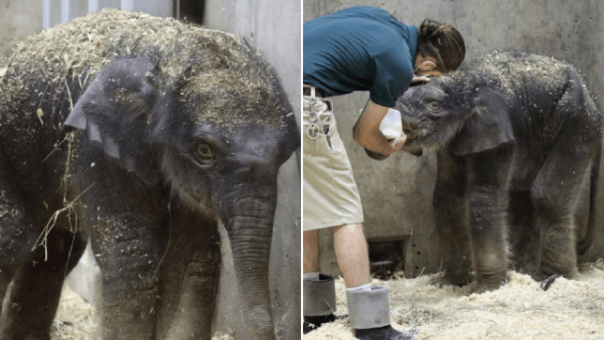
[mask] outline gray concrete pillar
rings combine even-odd
[[[75,18],[80,16],[84,16],[88,14],[88,1],[82,0],[61,0],[61,22],[64,23],[70,21]]]
[[[98,11],[104,8],[121,8],[121,1],[119,0],[89,0],[88,3],[88,12],[91,13]]]
[[[144,12],[155,16],[164,17],[173,17],[174,14],[173,1],[169,0],[121,0],[121,9],[130,11],[139,12]]]
[[[43,29],[47,29],[54,26],[59,23],[61,23],[61,4],[62,0],[43,0]]]

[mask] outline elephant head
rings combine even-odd
[[[106,154],[137,175],[145,185],[162,185],[167,187],[192,209],[200,210],[222,220],[230,238],[244,321],[254,339],[275,339],[268,285],[268,265],[277,192],[277,174],[280,167],[299,146],[299,131],[291,108],[271,68],[257,56],[242,46],[234,44],[211,58],[194,58],[176,74],[171,74],[163,67],[161,59],[155,60],[149,57],[125,58],[113,61],[103,68],[77,102],[65,125],[85,131],[89,140],[98,142]]]
[[[448,148],[457,156],[479,152],[494,148],[500,144],[514,140],[513,129],[510,118],[510,105],[502,94],[486,85],[478,85],[468,90],[467,84],[473,82],[464,79],[462,74],[458,72],[451,75],[432,80],[430,83],[409,88],[404,94],[397,99],[396,109],[400,111],[403,124],[403,130],[407,137],[405,148],[422,148],[439,147]]]

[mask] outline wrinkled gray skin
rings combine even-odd
[[[496,289],[505,282],[510,257],[512,268],[531,275],[535,280],[542,280],[556,273],[571,279],[575,275],[577,255],[585,252],[591,243],[595,212],[595,200],[602,135],[602,116],[585,88],[581,77],[572,66],[546,57],[513,52],[495,53],[477,59],[451,75],[432,80],[429,84],[413,87],[398,99],[396,108],[401,111],[408,148],[437,148],[437,179],[433,199],[445,273],[440,283],[459,285],[471,283],[473,270],[478,292]],[[591,176],[589,226],[582,236],[575,223],[576,203],[584,176]]]
[[[195,121],[196,113],[189,111],[202,105],[202,96],[191,106],[191,98],[182,98],[188,79],[166,85],[156,62],[150,57],[124,57],[108,63],[88,87],[80,90],[76,79],[69,79],[70,94],[62,93],[59,110],[51,110],[49,101],[43,100],[43,125],[35,113],[39,101],[37,93],[46,83],[33,84],[35,100],[11,103],[0,96],[0,178],[0,298],[4,297],[8,283],[13,282],[7,310],[2,311],[0,322],[0,339],[49,339],[48,332],[56,311],[64,276],[76,264],[89,236],[94,254],[102,273],[102,333],[104,339],[209,339],[220,268],[220,241],[217,230],[217,218],[223,220],[231,243],[244,321],[252,339],[275,339],[268,285],[269,256],[277,192],[277,175],[279,168],[299,145],[299,131],[284,94],[275,77],[262,96],[269,99],[261,114],[281,122],[272,126],[253,121],[236,124],[229,122]],[[53,213],[67,206],[67,202],[75,202],[74,207],[63,211],[49,234],[46,247],[32,248]],[[227,104],[210,96],[205,100],[214,100],[231,112],[253,115],[240,97],[230,100],[228,92],[220,92],[227,95]],[[69,106],[68,95],[74,100],[74,110],[66,117]],[[265,65],[250,53],[249,64]],[[242,75],[240,82],[250,81]]]

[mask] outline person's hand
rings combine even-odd
[[[389,144],[393,147],[393,152],[402,148],[403,148],[406,141],[407,137],[404,133],[405,132],[401,132],[401,136],[393,140],[389,140]],[[368,156],[376,160],[383,160],[389,157],[389,154],[384,154],[378,153],[371,151],[366,148],[364,148]]]
[[[430,78],[427,76],[418,76],[414,75],[411,82],[412,84],[415,83],[425,83],[430,82]]]
[[[398,150],[402,148],[404,145],[406,141],[407,137],[404,133],[401,133],[401,136],[395,139],[391,144],[393,146],[394,150]]]

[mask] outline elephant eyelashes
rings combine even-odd
[[[215,158],[215,150],[214,152],[215,146],[210,143],[206,141],[200,141],[194,145],[192,151],[195,158],[200,164],[204,165],[208,165],[214,162]]]

